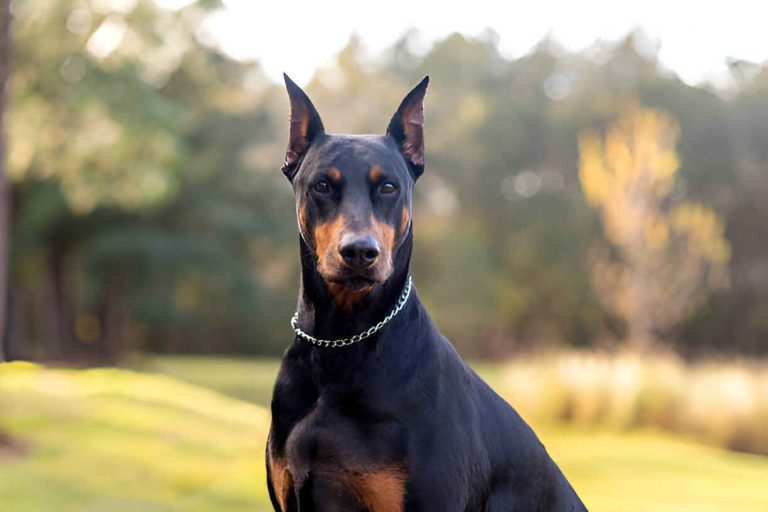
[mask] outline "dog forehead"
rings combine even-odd
[[[311,148],[305,163],[307,168],[323,170],[333,167],[339,169],[343,173],[367,173],[372,167],[379,167],[392,172],[407,172],[407,167],[395,143],[390,137],[374,135],[340,135],[332,134],[325,136],[321,143]]]

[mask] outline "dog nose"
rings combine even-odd
[[[355,236],[343,240],[339,247],[339,252],[346,264],[350,267],[358,270],[367,268],[373,265],[379,257],[379,246],[376,240],[370,236]]]

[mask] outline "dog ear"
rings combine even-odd
[[[424,139],[423,135],[424,115],[423,102],[429,81],[429,76],[425,76],[423,80],[405,97],[391,120],[386,134],[391,136],[398,145],[410,168],[414,178],[418,178],[423,172],[424,168]]]
[[[284,78],[290,101],[290,125],[289,140],[282,172],[292,181],[299,164],[315,137],[324,133],[324,128],[320,117],[312,103],[303,90],[284,73]]]

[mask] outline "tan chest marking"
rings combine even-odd
[[[365,473],[349,473],[347,479],[347,485],[351,493],[372,512],[402,512],[404,505],[407,475],[404,465],[390,465]]]

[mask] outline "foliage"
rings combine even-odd
[[[707,298],[709,293],[722,287],[726,280],[730,248],[724,237],[724,225],[713,210],[696,203],[670,200],[679,163],[675,148],[679,129],[677,123],[664,113],[634,106],[629,108],[608,128],[603,141],[596,133],[586,132],[580,138],[580,179],[587,201],[600,212],[607,240],[618,249],[618,258],[604,253],[595,257],[592,268],[595,287],[607,308],[615,310],[628,323],[630,343],[637,348],[649,348],[660,334],[678,324]]]
[[[272,114],[258,103],[271,100],[253,95],[245,84],[259,73],[255,66],[238,63],[200,44],[194,35],[205,10],[194,4],[181,13],[161,11],[150,2],[141,2],[127,12],[111,12],[109,6],[93,7],[60,2],[46,10],[22,3],[17,7],[14,36],[19,50],[15,69],[10,164],[16,182],[12,301],[15,321],[10,342],[12,355],[29,357],[84,358],[112,361],[141,347],[163,350],[245,350],[267,314],[267,289],[284,286],[277,276],[263,276],[268,285],[263,287],[254,268],[269,257],[275,232],[287,232],[288,218],[276,230],[268,212],[273,200],[271,180],[244,160],[243,152],[262,143]],[[93,43],[106,27],[123,34],[108,51]],[[54,32],[64,43],[51,48],[36,43]],[[259,332],[268,335],[269,325]]]
[[[297,233],[290,187],[279,172],[287,133],[287,101],[282,86],[265,78],[257,63],[235,61],[202,41],[200,26],[218,2],[194,2],[177,12],[160,9],[152,2],[84,2],[25,0],[13,2],[15,48],[10,103],[9,160],[13,197],[8,353],[12,357],[113,361],[137,351],[277,354],[285,346],[298,283]],[[591,248],[606,243],[598,218],[579,188],[579,132],[598,129],[619,116],[622,105],[631,100],[667,112],[680,122],[679,161],[670,192],[675,204],[705,204],[707,209],[670,209],[666,229],[672,234],[710,231],[708,237],[669,237],[677,253],[709,246],[722,230],[730,249],[731,287],[685,304],[686,319],[678,313],[663,321],[667,341],[688,355],[722,351],[758,354],[768,351],[768,277],[765,238],[768,155],[763,147],[768,89],[765,71],[751,75],[729,101],[706,89],[686,86],[635,50],[632,38],[569,55],[548,39],[519,59],[503,57],[492,32],[473,39],[455,33],[418,54],[408,34],[383,55],[370,59],[355,39],[306,86],[330,131],[381,133],[403,93],[428,72],[433,78],[427,100],[427,168],[416,189],[414,278],[438,325],[465,355],[490,356],[550,346],[604,346],[627,335],[590,280]],[[664,263],[665,273],[681,268],[679,259]]]
[[[161,52],[164,44],[157,33],[147,29],[143,22],[153,14],[150,2],[143,2],[128,14],[93,11],[88,7],[67,2],[30,2],[15,2],[14,53],[12,84],[12,106],[9,118],[10,147],[9,156],[10,175],[15,179],[29,181],[55,179],[73,211],[83,214],[102,204],[113,204],[131,209],[159,202],[168,197],[176,183],[178,141],[173,133],[179,129],[180,111],[159,94],[143,78],[149,67],[134,56]],[[113,32],[125,43],[113,50],[99,33]],[[40,45],[39,41],[57,41],[53,44]]]

